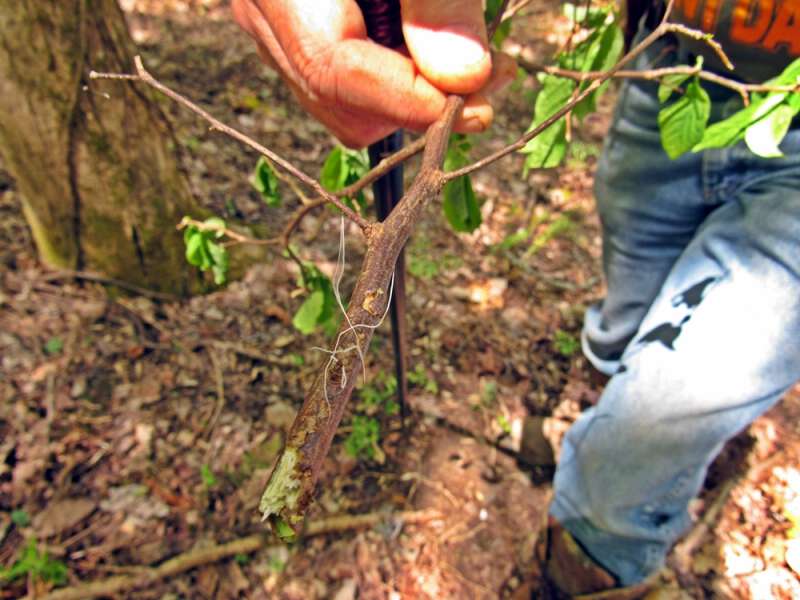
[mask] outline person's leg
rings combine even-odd
[[[800,376],[800,131],[794,130],[784,143],[787,158],[766,160],[756,158],[743,147],[703,154],[703,190],[710,201],[726,202],[711,214],[674,265],[622,357],[620,369],[611,379],[597,406],[587,411],[568,432],[555,478],[551,513],[594,559],[626,585],[639,581],[659,567],[671,545],[689,524],[687,505],[700,489],[707,468],[724,443],[777,401]]]
[[[583,350],[593,365],[607,375],[614,375],[623,351],[638,329],[640,323],[675,262],[715,205],[704,193],[702,186],[702,156],[690,153],[674,161],[668,159],[662,147],[657,121],[659,106],[655,85],[650,83],[628,83],[623,87],[615,116],[595,177],[595,193],[598,211],[603,225],[603,266],[608,291],[603,301],[589,308],[586,315],[582,337]]]

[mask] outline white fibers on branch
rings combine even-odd
[[[331,354],[323,374],[323,391],[326,404],[330,407],[327,389],[328,381],[328,372],[334,363],[338,362],[337,354],[344,354],[356,350],[362,365],[364,379],[366,382],[366,366],[363,353],[365,349],[361,348],[357,334],[357,329],[376,329],[381,326],[389,312],[394,285],[395,271],[393,270],[389,286],[385,310],[379,321],[375,325],[361,324],[353,324],[348,315],[341,298],[340,286],[346,264],[345,255],[346,248],[345,241],[345,218],[342,214],[340,225],[340,236],[337,263],[333,278],[333,291],[338,305],[347,323],[347,328],[338,335],[332,351],[318,346],[311,349]],[[356,343],[343,349],[338,348],[343,336],[351,332]],[[342,365],[342,375],[341,388],[344,389],[347,383],[347,377],[344,365]]]

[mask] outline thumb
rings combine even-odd
[[[450,93],[467,94],[481,89],[491,75],[491,61],[481,0],[401,0],[403,31],[408,50],[422,75],[437,87]]]

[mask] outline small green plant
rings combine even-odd
[[[496,419],[497,422],[502,431],[506,434],[511,434],[512,430],[511,424],[506,416],[502,414],[499,414]]]
[[[353,416],[352,429],[345,441],[345,449],[348,454],[354,458],[367,459],[375,459],[380,457],[383,453],[379,446],[380,436],[380,425],[376,418],[360,415]]]
[[[201,479],[205,487],[209,489],[217,485],[218,481],[215,475],[211,469],[207,464],[202,464],[200,471]]]
[[[576,167],[584,166],[589,159],[599,157],[600,153],[600,148],[597,144],[584,142],[580,140],[573,140],[569,147],[567,162],[569,166]]]
[[[0,568],[0,582],[10,582],[23,577],[30,577],[58,585],[64,584],[67,580],[68,568],[63,562],[50,557],[48,553],[39,550],[36,538],[30,538],[16,562],[10,568]]]
[[[407,264],[409,273],[413,276],[422,279],[431,279],[439,274],[439,264],[430,257],[411,253],[408,257],[408,261]]]
[[[532,255],[536,253],[546,246],[551,240],[569,235],[575,229],[575,224],[569,214],[563,213],[557,217],[545,227],[544,231],[536,235],[525,254]]]
[[[556,351],[564,357],[570,357],[578,353],[580,349],[580,341],[574,336],[562,330],[556,330],[553,340],[553,344]]]
[[[482,385],[481,392],[481,402],[482,406],[486,407],[490,407],[496,402],[497,398],[497,385],[495,381],[487,381]]]
[[[409,246],[407,254],[407,270],[413,276],[420,279],[428,280],[432,279],[441,273],[454,270],[461,266],[463,262],[460,258],[451,254],[441,254],[431,247],[430,239],[423,234],[415,236],[413,244]]]
[[[47,341],[44,346],[44,351],[49,355],[53,355],[60,354],[62,350],[64,345],[63,341],[60,337],[54,336]]]
[[[438,384],[434,379],[430,377],[422,364],[417,364],[413,371],[408,372],[407,377],[410,384],[417,387],[421,388],[425,391],[434,395],[438,393]]]
[[[28,514],[25,510],[20,509],[16,509],[11,512],[11,519],[14,524],[18,527],[27,527],[30,523],[30,518]]]
[[[234,560],[238,565],[243,566],[247,565],[251,561],[250,557],[246,554],[240,553],[234,554]]]
[[[271,556],[268,561],[268,567],[271,572],[276,573],[281,573],[285,570],[286,564],[284,560],[277,556]]]

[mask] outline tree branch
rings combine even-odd
[[[680,66],[658,68],[639,71],[635,70],[620,70],[612,76],[616,79],[623,79],[658,80],[666,76],[682,74],[689,76],[697,76],[701,79],[711,82],[736,92],[742,97],[745,105],[749,104],[748,94],[762,92],[795,92],[800,91],[800,84],[790,85],[776,85],[747,83],[725,77],[695,66],[679,65]],[[597,71],[578,71],[520,61],[520,65],[524,68],[533,71],[538,71],[579,81],[588,81],[601,78],[605,72]]]
[[[259,239],[242,234],[224,225],[219,225],[212,223],[208,223],[185,216],[176,227],[177,230],[182,230],[189,226],[193,226],[200,231],[209,231],[214,232],[229,238],[236,244],[267,245],[275,245],[280,243],[280,238]]]
[[[384,222],[374,225],[372,233],[367,239],[367,249],[346,316],[338,332],[336,344],[309,391],[288,434],[286,444],[271,475],[260,503],[260,508],[265,518],[297,528],[302,521],[305,510],[312,500],[318,475],[357,379],[362,370],[363,351],[351,352],[339,348],[366,349],[375,329],[382,320],[389,298],[388,290],[397,258],[426,206],[439,195],[443,184],[441,168],[455,119],[463,107],[463,97],[450,96],[443,114],[429,129],[426,136],[427,141],[421,167],[414,181],[400,202]]]
[[[41,600],[85,600],[90,598],[107,597],[141,588],[162,579],[173,576],[197,567],[222,560],[238,554],[250,554],[268,546],[269,537],[262,534],[254,534],[223,544],[191,550],[170,559],[155,567],[131,567],[136,570],[136,574],[118,576],[73,587],[56,590],[45,596]],[[338,515],[309,522],[304,533],[307,537],[355,529],[373,527],[382,522],[398,522],[406,524],[422,523],[441,518],[440,512],[429,510],[392,513],[371,513],[360,515]]]
[[[666,8],[661,23],[643,40],[620,59],[611,69],[596,76],[585,90],[573,98],[540,124],[522,136],[515,142],[465,167],[449,172],[444,175],[445,182],[455,179],[481,169],[506,156],[511,153],[521,149],[532,139],[536,137],[567,114],[579,103],[600,87],[604,83],[618,74],[627,65],[637,58],[648,48],[660,38],[669,33],[679,33],[707,43],[717,52],[724,64],[732,66],[729,59],[717,42],[711,39],[705,34],[680,25],[668,22],[675,0],[670,0]]]
[[[715,52],[725,67],[733,72],[734,66],[720,44],[709,34],[703,32],[678,23],[666,23],[666,15],[663,21],[659,28],[663,28],[664,33],[676,33],[706,44]]]
[[[337,197],[352,197],[365,188],[400,164],[419,153],[425,148],[426,140],[426,136],[421,136],[413,142],[405,146],[396,152],[384,158],[374,167],[357,181],[347,186],[336,192]]]
[[[347,206],[335,195],[325,190],[319,182],[296,167],[288,161],[243,133],[223,123],[184,96],[172,90],[154,78],[144,67],[140,55],[134,58],[137,75],[90,72],[90,79],[110,79],[140,81],[152,87],[200,116],[210,123],[213,129],[220,131],[255,150],[277,165],[297,179],[310,187],[318,195],[341,210],[346,217],[358,225],[366,235],[370,229],[372,224]]]
[[[510,18],[506,16],[506,10],[510,0],[504,0],[499,7],[496,14],[492,21],[487,28],[487,35],[490,42],[498,28],[502,23],[502,22],[508,18]]]

